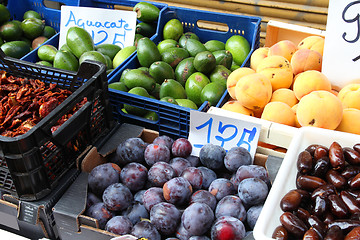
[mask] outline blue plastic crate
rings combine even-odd
[[[165,24],[171,19],[176,18],[182,22],[184,28],[184,32],[192,32],[196,34],[203,43],[209,40],[218,40],[224,42],[233,35],[242,35],[248,40],[251,46],[251,51],[242,66],[249,65],[250,54],[259,47],[260,40],[260,28],[261,18],[238,15],[219,13],[190,9],[174,7],[169,6],[160,19],[160,30],[157,35],[153,40],[157,45],[162,39],[162,30]],[[144,97],[112,89],[109,89],[109,95],[110,101],[114,108],[114,116],[121,122],[125,122],[132,123],[156,130],[161,134],[169,135],[175,138],[182,137],[188,137],[189,132],[190,112],[190,108],[183,107],[158,100]],[[124,113],[121,109],[122,104],[128,104],[137,107],[156,112],[159,117],[159,121],[154,121],[133,115]],[[137,59],[137,54],[129,60],[127,64],[118,71],[109,79],[109,83],[118,82],[124,69],[134,69],[140,66]],[[200,28],[197,24],[199,20],[228,24],[228,31],[219,31],[210,29]],[[199,111],[207,111],[209,107],[208,101],[199,106]]]
[[[60,10],[56,8],[46,7],[43,0],[12,0],[8,2],[7,7],[11,13],[11,17],[16,20],[23,20],[23,16],[26,11],[31,10],[38,12],[45,21],[45,24],[50,26],[54,28],[58,32],[60,29]],[[52,0],[53,5],[57,3],[60,5],[78,6],[79,2],[78,0]]]
[[[92,7],[114,9],[118,6],[133,7],[140,1],[128,0],[117,1],[103,0],[80,0],[78,1],[72,1],[78,3],[74,4],[74,2],[72,6]],[[37,49],[24,56],[22,59],[23,60],[35,63],[40,60],[37,54]],[[44,44],[49,44],[59,48],[59,44],[60,34],[58,33],[50,39]],[[166,9],[168,5],[162,3],[150,2],[151,3],[160,9],[159,17],[161,16]],[[108,74],[108,78],[111,78],[114,74],[115,70],[119,70],[131,57],[135,55],[135,51],[121,64],[110,73]],[[59,10],[58,24],[60,28],[60,12]],[[159,28],[160,19],[157,25],[157,32]],[[149,39],[154,39],[155,35]],[[73,2],[71,1],[71,0],[69,2]],[[43,0],[38,0],[41,1]]]

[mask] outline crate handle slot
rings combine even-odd
[[[73,130],[75,129],[79,129],[83,127],[84,122],[86,122],[86,119],[90,119],[91,112],[92,106],[91,102],[86,102],[84,106],[83,106],[70,118],[63,124],[53,133],[53,137],[55,141],[56,144],[61,144],[62,147],[66,147],[65,146],[77,133],[78,132]]]
[[[39,4],[41,4],[45,7],[51,9],[60,10],[62,5],[68,5],[75,6],[79,6],[79,0],[44,0],[39,2]]]
[[[62,5],[67,5],[61,2],[56,1],[44,0],[45,1],[43,3],[45,7],[51,9],[60,10]]]
[[[228,32],[230,28],[229,27],[226,23],[217,22],[202,20],[198,20],[196,23],[196,24],[199,29],[203,29],[217,31],[224,32]],[[186,25],[189,24],[185,22],[184,24]]]
[[[107,84],[106,66],[102,63],[97,61],[89,60],[85,60],[80,66],[76,76],[73,80],[70,86],[70,90],[74,90],[74,84],[76,83],[76,79],[79,78],[89,79],[92,77],[96,77],[94,78],[100,77],[101,79],[100,83]],[[98,75],[99,71],[102,74]],[[102,89],[104,88],[99,88]]]

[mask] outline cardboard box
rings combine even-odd
[[[0,228],[31,239],[38,239],[42,238],[57,239],[59,237],[52,211],[52,208],[79,174],[81,172],[74,168],[66,173],[59,183],[59,185],[46,197],[40,200],[28,202],[29,201],[22,201],[10,195],[4,194],[2,199],[0,201]]]
[[[298,45],[303,38],[314,35],[319,36],[325,37],[325,31],[309,27],[303,26],[272,20],[271,20],[267,23],[265,43],[265,47],[269,47],[281,40],[289,40],[295,43],[295,45]]]
[[[120,143],[130,137],[140,137],[146,142],[150,143],[158,136],[158,132],[133,125],[127,124],[122,124],[119,128],[103,146],[99,149],[95,148],[91,149],[80,164],[82,172],[79,176],[56,204],[53,209],[57,229],[62,240],[72,239],[85,240],[89,239],[108,240],[118,236],[117,240],[128,240],[137,239],[129,235],[119,237],[118,235],[99,229],[98,220],[83,215],[86,207],[87,187],[88,187],[87,182],[88,174],[92,169],[94,167],[105,162],[106,156],[113,152]],[[272,156],[268,156],[257,152],[253,163],[259,165],[266,167],[269,173],[270,181],[274,180],[278,169],[282,161],[282,158]]]

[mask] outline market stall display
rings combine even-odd
[[[16,1],[10,1],[7,6],[9,13],[0,8],[0,23],[28,15],[46,20],[37,22],[41,30],[47,24],[54,30],[49,38],[34,44],[35,48],[19,60],[0,53],[0,179],[1,194],[0,205],[0,227],[30,238],[122,240],[151,239],[159,240],[316,239],[358,239],[360,230],[359,178],[360,150],[358,136],[360,132],[360,85],[357,79],[350,81],[356,70],[342,79],[334,80],[334,70],[323,62],[330,48],[345,39],[342,53],[341,73],[348,70],[348,63],[354,64],[359,58],[346,53],[357,40],[349,41],[351,20],[343,25],[342,39],[332,40],[338,30],[323,32],[328,6],[331,23],[348,18],[356,2],[297,1],[290,4],[273,1],[247,2],[220,2],[182,1],[134,1],[86,0],[53,2],[33,0],[16,9]],[[96,9],[104,12],[116,9],[130,11],[132,24],[136,21],[134,45],[123,48],[113,44],[95,45],[94,31],[88,32],[80,26],[69,26],[65,45],[59,31],[61,5],[64,13],[83,7],[92,13]],[[55,57],[60,54],[74,57],[70,65]],[[331,7],[340,5],[345,8],[341,17],[340,10]],[[0,27],[0,38],[9,39]],[[190,143],[196,132],[199,140]]]

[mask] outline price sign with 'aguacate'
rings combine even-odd
[[[95,46],[97,45],[106,43],[118,45],[122,48],[133,45],[135,35],[136,21],[137,19],[136,12],[132,11],[84,7],[62,6],[61,9],[60,38],[59,43],[59,47],[66,43],[66,37],[67,31],[70,27],[75,26],[83,28],[89,32],[94,41]]]
[[[190,113],[190,124],[189,141],[192,143],[193,149],[192,155],[198,156],[203,145],[210,143],[221,146],[226,150],[229,150],[233,147],[243,147],[248,150],[254,159],[261,128],[262,125],[228,117],[207,113],[192,110]]]
[[[329,2],[324,51],[323,58],[322,71],[329,79],[333,85],[341,88],[345,86],[346,84],[354,82],[360,82],[360,1],[348,0],[330,0]]]

